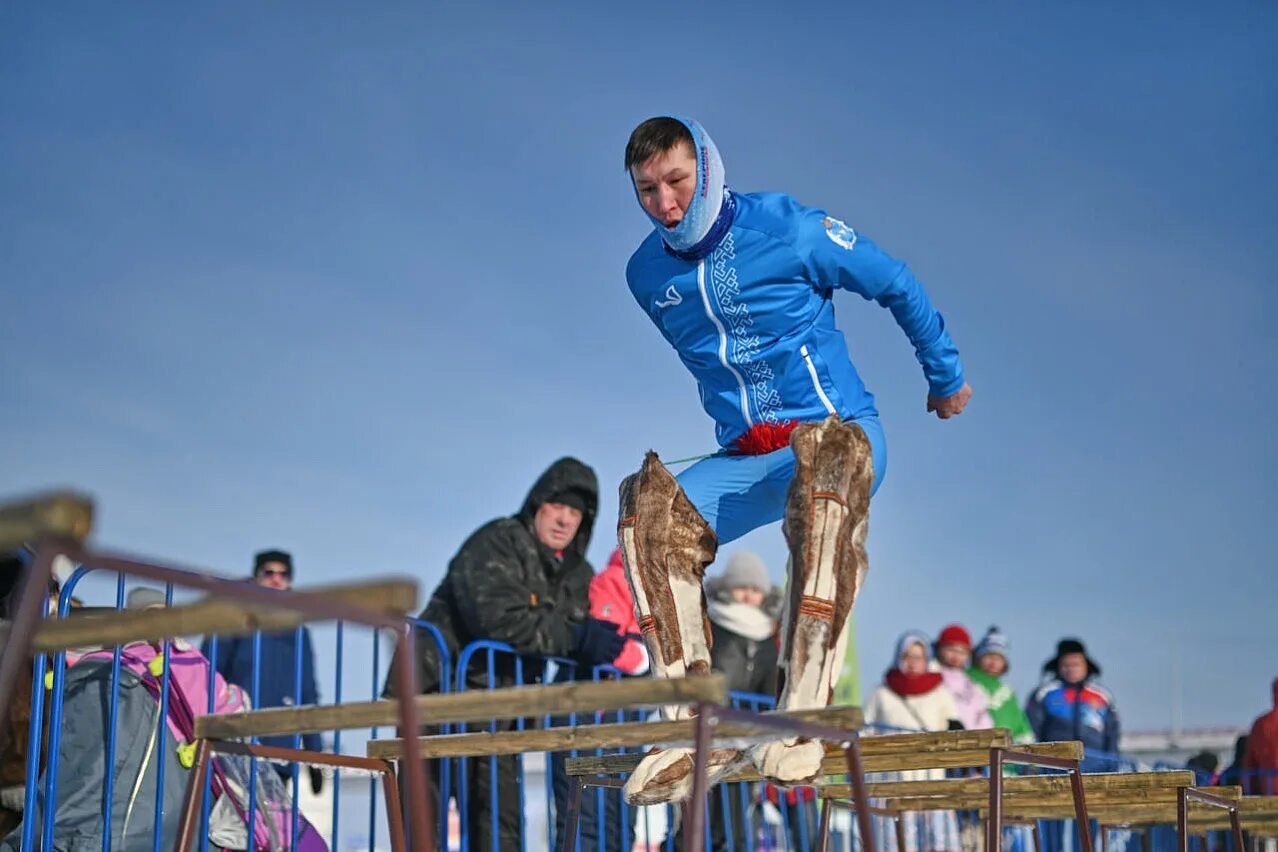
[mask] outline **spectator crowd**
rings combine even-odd
[[[515,684],[519,657],[558,659],[543,675],[556,681],[587,677],[606,666],[610,676],[646,676],[651,664],[636,621],[631,589],[617,551],[598,574],[586,558],[598,512],[599,490],[593,470],[574,458],[560,458],[539,476],[516,511],[485,523],[463,542],[420,616],[438,629],[452,662],[471,641],[489,640],[508,644],[517,656],[498,656],[492,670],[475,664],[462,675],[471,689]],[[1103,670],[1079,638],[1063,637],[1042,665],[1040,682],[1022,699],[1007,682],[1013,655],[1009,635],[992,625],[975,641],[966,626],[951,622],[933,633],[903,630],[879,681],[864,698],[865,722],[879,731],[939,731],[1004,727],[1017,743],[1080,739],[1087,750],[1084,770],[1105,771],[1118,751],[1120,720],[1113,693],[1099,680]],[[175,639],[170,657],[193,715],[215,708],[275,707],[319,703],[314,652],[309,631],[299,628],[241,638],[207,639],[199,649]],[[777,694],[781,592],[759,555],[737,550],[706,579],[707,610],[713,638],[712,667],[725,675],[732,692],[766,699]],[[503,757],[469,761],[463,811],[473,849],[518,848],[525,842],[518,767],[515,757]],[[783,809],[787,835],[814,837],[815,812],[802,790],[782,791],[762,786],[746,797],[712,797],[712,848],[742,848],[757,805]],[[1274,680],[1274,709],[1257,719],[1247,736],[1240,738],[1233,762],[1219,774],[1212,754],[1190,765],[1213,783],[1244,783],[1251,792],[1272,792],[1278,759],[1278,682]],[[5,745],[0,757],[0,834],[14,850],[22,813],[30,695],[7,708]],[[630,849],[636,821],[623,818],[618,790],[583,797],[581,848]],[[960,850],[970,844],[955,813],[937,812],[903,824],[905,849]],[[295,565],[289,552],[272,549],[255,554],[250,581],[277,590],[291,589]],[[424,692],[439,690],[447,672],[434,642],[421,634],[415,644],[418,684]],[[100,744],[75,737],[77,711],[100,724],[103,708],[68,698],[67,762],[83,761]],[[562,755],[552,755],[549,766],[560,832],[569,784]],[[138,587],[128,597],[131,608],[164,607],[165,594]],[[0,595],[7,601],[21,565],[11,556],[0,568]],[[137,680],[145,685],[147,668],[160,652],[150,645],[125,649],[141,661]],[[121,833],[121,849],[150,847],[150,838]],[[313,767],[303,777],[316,795],[324,788],[325,776]],[[69,656],[73,666],[103,661],[102,651]],[[179,775],[184,734],[179,726],[171,732]],[[945,777],[940,769],[901,773],[904,780]],[[296,781],[294,766],[277,766],[281,781]],[[302,746],[321,750],[318,734],[306,734]],[[293,736],[265,739],[266,744],[294,746]],[[138,707],[154,699],[153,691],[140,690]]]

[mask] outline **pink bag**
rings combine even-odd
[[[249,803],[248,784],[251,762],[249,757],[222,754],[210,760],[212,803],[210,811],[210,842],[218,849],[247,850],[245,826]],[[193,757],[195,738],[194,723],[197,713],[188,697],[188,691],[207,696],[208,662],[198,651],[173,643],[170,652],[168,723],[178,742],[181,761],[186,766]],[[253,822],[253,852],[283,852],[292,848],[293,804],[284,783],[268,761],[258,759],[255,785],[257,791]],[[146,643],[134,643],[120,650],[121,666],[137,674],[157,701],[161,700],[163,654],[159,647]],[[215,673],[215,709],[225,712],[246,709],[248,704],[237,686],[228,685]],[[298,834],[295,848],[301,852],[328,852],[328,846],[314,827],[299,813],[297,817]],[[112,651],[98,651],[84,656],[111,659]],[[201,707],[209,706],[206,698]]]

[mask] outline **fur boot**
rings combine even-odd
[[[620,490],[619,544],[636,608],[639,625],[650,654],[654,676],[707,675],[710,671],[711,632],[702,585],[706,567],[714,559],[717,543],[714,533],[655,454],[649,451],[639,472],[623,481]],[[683,800],[691,793],[693,764],[691,748],[654,748],[633,772],[623,791],[630,804],[651,804]],[[711,782],[745,763],[738,749],[712,749],[708,771]],[[663,715],[669,719],[687,719],[693,716],[688,707],[663,707]]]
[[[777,703],[780,711],[827,707],[846,652],[848,619],[868,565],[865,547],[873,472],[871,445],[862,430],[833,416],[821,423],[803,423],[793,431],[790,442],[796,457],[795,474],[789,488],[783,527],[790,550],[786,602],[782,625],[781,665],[783,681]],[[820,742],[793,737],[753,747],[750,756],[761,775],[783,785],[807,784],[819,775],[824,749]]]

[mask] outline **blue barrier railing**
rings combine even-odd
[[[815,796],[780,794],[773,806],[778,816],[774,825],[761,817],[766,799],[762,785],[741,782],[718,785],[708,804],[714,818],[706,820],[707,849],[726,849],[730,852],[808,849],[815,843],[818,819]],[[580,679],[588,676],[577,661],[560,657],[531,657],[518,654],[509,644],[481,639],[460,650],[454,683],[458,690]],[[642,840],[671,852],[680,847],[675,807],[655,806],[665,816],[654,829],[654,808],[635,809],[623,802],[615,790],[590,789],[594,802],[593,831],[587,831],[588,816],[584,812],[576,852],[609,852],[616,849],[629,850],[632,843]],[[500,836],[502,793],[498,777],[503,761],[492,757],[458,762],[458,810],[462,818],[460,848],[466,852],[483,852],[514,847],[502,846]],[[560,755],[551,755],[548,762],[546,798],[543,811],[546,824],[546,848],[557,849],[559,813],[564,804],[562,794],[557,803],[553,775]],[[510,812],[525,815],[527,787],[520,755],[503,762],[515,774],[514,786],[520,797]],[[732,706],[758,711],[774,708],[776,699],[767,695],[732,693]],[[618,711],[612,714],[591,714],[590,722],[633,720],[637,714]],[[608,665],[590,669],[589,680],[624,676],[622,672]],[[560,717],[544,716],[538,721],[544,726],[578,724],[576,713]],[[486,848],[472,836],[476,819],[487,822],[489,842]],[[475,771],[486,772],[486,789],[480,791],[471,782]],[[527,848],[529,833],[520,831],[519,848]],[[521,719],[507,724],[519,729],[530,721]],[[607,797],[616,797],[615,814],[610,812]],[[500,730],[495,719],[485,726],[488,731]],[[476,794],[486,796],[485,803],[471,801]],[[527,670],[536,672],[531,680],[524,675]],[[577,756],[577,749],[561,756]]]
[[[37,831],[40,849],[53,849],[58,814],[57,798],[62,768],[62,743],[68,669],[78,660],[77,654],[33,654],[31,720],[27,730],[28,750],[20,843],[23,850],[37,849]],[[155,804],[154,811],[147,814],[151,850],[163,852],[166,814],[172,831],[180,803],[165,786],[172,787],[169,749],[170,698],[172,694],[171,641],[166,639],[156,647],[163,665],[157,670],[158,690],[154,723],[147,726],[154,743]],[[116,773],[104,770],[117,764],[121,715],[122,646],[115,646],[110,652],[110,679],[104,711],[106,717],[102,787],[101,831],[103,852],[111,850],[114,833],[128,831],[130,837],[136,837],[137,812],[131,825],[115,825],[112,805],[118,792]],[[416,629],[415,638],[434,642],[445,677],[440,689],[450,691],[452,666],[447,644],[435,625],[416,619],[405,620]],[[67,618],[80,581],[97,568],[80,565],[67,580],[57,602],[56,617]],[[293,764],[288,772],[293,801],[286,816],[292,826],[290,847],[296,849],[301,823],[298,764]],[[295,704],[302,700],[304,630],[298,627],[293,635],[294,652],[291,693]],[[208,851],[212,767],[199,782],[204,785],[204,806],[200,814],[200,849]],[[251,694],[254,706],[260,706],[262,642],[259,633],[253,635]],[[345,627],[339,621],[335,678],[335,700],[341,701],[345,644]],[[340,836],[340,785],[334,783],[331,835],[336,845]],[[248,784],[248,826],[260,809],[257,784]],[[216,665],[209,660],[207,713],[214,710]],[[125,607],[125,578],[116,574],[114,609]],[[373,698],[380,697],[377,656],[380,644],[373,639]],[[370,807],[369,851],[375,850],[377,802]],[[450,782],[449,764],[445,761],[439,776],[442,793],[448,795]],[[218,655],[217,636],[210,636],[208,651],[215,662]],[[165,587],[165,605],[172,605],[173,586]],[[447,828],[447,812],[440,814],[441,837]],[[250,777],[256,777],[257,758],[250,758]],[[333,732],[335,750],[340,748],[341,732]],[[292,735],[292,745],[299,745],[300,735]],[[41,767],[41,750],[48,752]],[[43,731],[47,712],[48,734]],[[42,749],[42,741],[48,738],[47,749]]]
[[[60,753],[68,664],[67,653],[35,655],[24,809],[29,818],[22,820],[22,849],[35,849],[38,830],[41,848],[52,849],[60,768]],[[445,639],[435,626],[419,619],[407,619],[419,641],[433,642],[440,660],[440,691],[447,691],[582,678],[599,679],[622,676],[612,667],[596,667],[587,673],[574,659],[521,656],[503,642],[477,642],[461,650],[453,666]],[[754,785],[720,785],[710,804],[718,810],[718,823],[732,852],[808,847],[814,841],[816,801],[779,795],[774,803]],[[516,791],[519,818],[529,811],[521,756],[507,762],[516,768],[513,777],[503,778],[499,758],[468,760],[435,762],[441,838],[448,837],[449,799],[458,801],[462,851],[488,852],[474,847],[472,811],[482,811],[471,802],[474,773],[483,771],[492,802],[484,815],[494,848],[501,848],[500,796],[503,785]],[[621,802],[614,818],[605,797],[616,792],[595,788],[595,841],[588,846],[579,841],[579,852],[608,852],[617,840],[644,836],[653,844],[655,810],[637,811]],[[105,766],[113,766],[117,758],[121,676],[121,647],[112,649]],[[155,852],[162,850],[163,816],[171,802],[165,802],[165,761],[156,765],[156,804],[150,844]],[[164,640],[156,736],[164,739],[170,692],[170,643]],[[1094,771],[1129,771],[1137,768],[1135,762],[1121,755],[1088,750],[1087,758]],[[1044,839],[1048,846],[1076,841],[1079,827],[1068,821],[1043,821]],[[346,633],[343,623],[337,623],[334,701],[343,700]],[[1278,771],[1249,771],[1240,778],[1252,793],[1271,792],[1278,787]],[[76,587],[93,568],[81,566],[70,577],[57,601],[57,617],[67,617]],[[558,809],[548,767],[545,808],[547,845],[554,849]],[[303,695],[302,629],[296,629],[291,691],[296,704]],[[300,823],[298,766],[290,767],[292,839],[296,846]],[[250,690],[256,707],[261,693],[261,633],[253,636],[253,683]],[[380,697],[384,676],[379,643],[374,637],[372,652],[372,698]],[[377,792],[375,780],[370,785],[368,848],[373,851],[377,834]],[[734,706],[764,710],[774,703],[769,696],[733,694]],[[518,731],[530,725],[578,724],[573,713],[560,721],[550,716],[509,722]],[[340,842],[340,785],[334,784],[331,834],[335,848]],[[112,809],[107,805],[102,811],[102,852],[109,852],[114,830]],[[205,807],[201,815],[201,849],[209,849],[209,775],[205,774]],[[1152,849],[1172,848],[1174,829],[1154,829]],[[666,807],[664,849],[675,849],[674,811]],[[48,756],[42,778],[39,762],[46,709],[49,717]],[[1212,848],[1232,849],[1232,840],[1225,831],[1212,834]],[[108,772],[103,780],[105,804],[113,801],[116,779]],[[125,580],[116,576],[115,608],[124,608]],[[249,813],[254,814],[259,806],[256,785],[249,785]],[[208,711],[214,710],[214,667],[210,665]],[[852,838],[835,835],[833,848],[851,848]],[[780,816],[772,821],[759,817],[770,804]],[[217,660],[217,638],[210,636],[210,656]],[[334,731],[333,750],[341,751],[341,731]],[[520,831],[520,850],[531,842],[527,831]],[[607,721],[632,719],[620,710]],[[172,604],[173,588],[165,588],[165,602]],[[300,735],[293,735],[293,745],[300,745]],[[486,729],[499,730],[495,720]],[[590,721],[605,721],[599,714]]]

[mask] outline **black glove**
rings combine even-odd
[[[607,665],[613,663],[625,645],[626,638],[619,634],[620,624],[591,617],[580,624],[573,627],[573,655],[582,662],[590,666]]]
[[[324,777],[320,768],[315,766],[308,767],[310,779],[310,786],[313,794],[318,795],[322,792]]]

